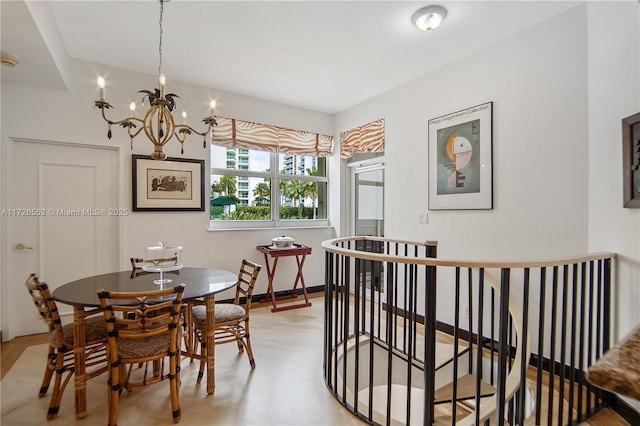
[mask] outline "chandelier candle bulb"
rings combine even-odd
[[[136,104],[135,102],[131,102],[129,106],[130,113],[130,117],[133,117],[136,109]]]
[[[166,77],[164,74],[160,74],[159,79],[160,88],[161,92],[159,96],[164,97],[164,93],[166,82]]]
[[[214,110],[216,106],[216,102],[215,99],[210,101],[210,115],[213,116]]]
[[[100,99],[103,100],[104,100],[105,94],[105,89],[106,83],[105,79],[101,76],[100,75],[97,79],[97,84],[100,89]]]
[[[183,124],[187,124],[187,113],[188,112],[184,111],[182,112]]]

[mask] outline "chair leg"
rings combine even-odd
[[[190,363],[192,363],[193,362],[198,351],[199,346],[199,342],[197,338],[198,337],[194,334],[191,339],[191,346],[188,352],[188,356],[190,359]]]
[[[190,363],[192,363],[196,357],[199,347],[200,343],[199,342],[199,338],[197,330],[193,324],[188,333],[189,337],[188,338],[189,343],[187,344],[190,346],[183,351],[185,354],[185,356],[190,358]]]
[[[162,360],[156,360],[152,362],[153,370],[153,377],[155,378],[160,377],[163,373],[163,367],[164,365]]]
[[[66,371],[64,367],[64,353],[60,351],[56,351],[56,365],[55,367],[56,371],[53,390],[51,397],[47,415],[47,419],[52,419],[56,418],[58,413],[62,396],[63,384],[63,376]]]
[[[193,362],[193,357],[195,349],[196,341],[197,341],[194,336],[193,321],[191,313],[192,305],[188,304],[186,309],[183,312],[183,325],[182,325],[184,345],[184,352]]]
[[[250,339],[249,329],[249,325],[248,318],[245,322],[245,329],[244,344],[245,342],[247,356],[248,356],[251,369],[255,369],[255,362],[252,350]]]
[[[128,391],[130,392],[132,390],[129,385],[133,367],[133,364],[129,364],[129,368],[125,368],[125,374],[122,376],[125,378],[123,382],[124,384],[124,388]],[[146,379],[147,369],[146,371],[147,365],[148,364],[144,363],[145,370],[144,375],[144,379]],[[139,363],[137,368],[141,368],[143,365],[143,363]]]
[[[120,377],[123,372],[123,365],[118,365],[114,366],[111,364],[109,369],[108,390],[108,403],[109,407],[108,422],[108,426],[116,426],[117,424],[120,392],[122,388],[122,378]]]
[[[200,363],[199,370],[197,378],[197,383],[201,383],[202,379],[204,375],[204,371],[206,362],[207,348],[206,342],[201,342],[200,345]]]
[[[170,360],[169,369],[170,389],[172,410],[172,414],[174,423],[178,423],[181,419],[181,415],[179,401],[179,388],[178,386],[180,373],[179,372],[179,368],[177,364],[179,357],[179,348],[177,353],[170,356]]]
[[[55,349],[50,346],[48,352],[46,365],[42,383],[39,392],[39,397],[45,396],[48,390],[54,371],[55,371],[56,359]]]

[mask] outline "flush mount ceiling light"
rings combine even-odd
[[[165,144],[175,136],[182,146],[187,136],[193,134],[204,137],[203,148],[206,148],[207,139],[211,138],[212,131],[217,122],[213,114],[216,105],[215,100],[211,100],[209,114],[201,120],[208,127],[205,131],[199,132],[187,124],[187,114],[183,110],[182,117],[182,124],[177,124],[172,113],[176,105],[175,99],[180,97],[173,93],[165,93],[166,78],[162,71],[163,14],[164,9],[163,5],[170,0],[159,0],[160,6],[159,33],[159,47],[158,86],[151,90],[141,90],[144,105],[144,99],[148,100],[149,105],[142,119],[134,116],[137,105],[132,101],[129,107],[130,111],[130,116],[117,121],[113,121],[107,118],[105,110],[112,108],[111,104],[105,100],[105,92],[106,80],[100,75],[97,80],[100,91],[100,99],[96,101],[94,105],[101,110],[102,117],[108,124],[107,138],[111,139],[112,134],[111,129],[112,125],[118,125],[127,129],[131,142],[131,146],[133,150],[133,140],[142,130],[154,145],[154,150],[151,154],[152,159],[163,160],[167,157],[163,149]],[[181,152],[185,153],[182,147]]]
[[[420,9],[413,14],[412,21],[418,29],[424,32],[435,30],[442,22],[446,16],[447,12],[445,8],[439,6],[431,5]]]

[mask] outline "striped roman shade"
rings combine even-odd
[[[310,132],[290,129],[236,119],[221,117],[216,117],[218,125],[213,130],[212,143],[219,146],[266,151],[276,153],[286,153],[294,155],[308,155],[318,157],[332,156],[333,144],[333,137]]]
[[[349,158],[356,153],[375,153],[384,151],[384,117],[363,125],[340,133],[341,139],[341,158]]]

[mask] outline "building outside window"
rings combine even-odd
[[[309,156],[277,153],[212,145],[210,153],[211,174],[210,209],[211,228],[246,227],[313,226],[328,225],[328,183],[326,158]]]

